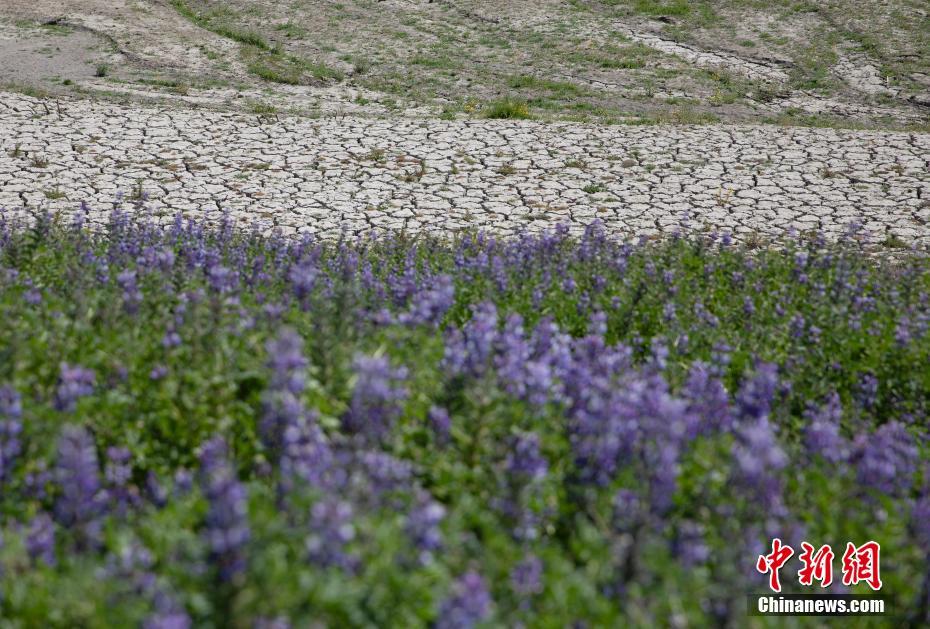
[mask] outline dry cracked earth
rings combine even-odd
[[[435,121],[410,119],[263,117],[238,113],[72,101],[57,103],[6,93],[0,95],[0,204],[16,215],[41,207],[70,212],[83,200],[92,207],[91,221],[103,222],[118,194],[128,202],[145,198],[146,210],[168,222],[178,211],[192,217],[219,218],[225,210],[237,221],[290,232],[330,234],[386,229],[444,232],[477,227],[507,233],[568,222],[577,228],[598,218],[616,233],[656,234],[685,226],[775,236],[790,230],[819,230],[836,237],[851,223],[860,223],[875,237],[891,237],[930,245],[930,134],[754,126],[609,126],[523,121]]]
[[[856,222],[878,242],[930,245],[930,15],[924,1],[789,0],[594,0],[590,2],[441,0],[71,0],[7,0],[0,9],[0,208],[25,219],[43,208],[70,215],[86,201],[92,222],[103,223],[116,199],[167,222],[176,214],[215,219],[225,213],[266,230],[328,234],[388,229],[445,233],[475,228],[508,233],[566,222],[578,229],[598,218],[617,234],[661,234],[684,227],[730,231],[745,239],[816,229],[834,237]],[[486,120],[499,102],[522,103],[533,120]]]

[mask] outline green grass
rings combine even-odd
[[[488,104],[481,110],[483,117],[491,119],[528,119],[532,118],[528,105],[525,102],[508,99],[503,99]]]

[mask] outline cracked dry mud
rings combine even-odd
[[[91,222],[104,222],[118,192],[128,200],[143,191],[148,200],[144,210],[168,222],[177,213],[216,220],[227,210],[236,221],[289,232],[332,234],[388,229],[447,233],[468,227],[508,233],[569,222],[576,230],[598,218],[618,234],[656,234],[683,226],[776,236],[788,230],[819,230],[834,238],[854,221],[880,239],[892,234],[914,244],[930,245],[930,134],[759,126],[594,126],[568,123],[342,118],[312,120],[293,117],[262,118],[238,113],[125,106],[88,101],[46,101],[0,92],[0,204],[9,214],[25,217],[40,207],[72,214],[83,200],[91,206]]]

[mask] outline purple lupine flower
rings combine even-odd
[[[498,310],[492,302],[483,302],[473,307],[473,317],[461,328],[451,328],[447,336],[444,364],[454,375],[463,374],[478,378],[487,371],[493,354],[498,333]]]
[[[631,490],[627,489],[620,489],[615,494],[613,500],[613,524],[615,529],[622,533],[631,533],[639,526],[645,514],[641,499],[638,494]]]
[[[167,349],[180,346],[182,342],[181,336],[180,335],[175,327],[171,326],[166,331],[162,339],[162,346]]]
[[[56,565],[55,542],[55,525],[52,519],[46,512],[42,511],[35,516],[28,525],[25,541],[26,550],[31,558],[36,561],[40,560],[50,567]]]
[[[700,361],[695,361],[692,365],[686,382],[681,394],[688,405],[687,412],[695,419],[694,424],[695,434],[689,437],[717,432],[730,430],[732,426],[732,417],[730,409],[728,394],[721,380],[713,375],[711,367]]]
[[[529,597],[540,593],[543,589],[542,574],[543,576],[543,563],[539,558],[532,554],[527,556],[513,567],[510,576],[510,583],[513,590],[518,596],[525,597]]]
[[[900,496],[911,487],[919,458],[918,450],[913,438],[901,422],[892,421],[883,425],[870,434],[859,434],[853,442],[850,461],[856,468],[858,481],[862,486],[874,489],[891,496]]]
[[[295,295],[300,302],[305,310],[308,306],[308,301],[316,286],[318,276],[320,272],[316,265],[316,261],[312,258],[308,257],[299,261],[292,266],[288,273],[288,280],[292,285]]]
[[[232,293],[239,282],[239,273],[219,264],[211,265],[207,270],[207,277],[210,288],[215,292],[221,294]]]
[[[297,332],[290,328],[284,328],[276,338],[267,343],[268,365],[271,370],[270,388],[276,391],[284,391],[298,396],[305,389],[306,371],[309,363],[303,353],[303,339]]]
[[[93,394],[96,381],[96,376],[93,371],[79,366],[70,366],[66,363],[62,363],[60,369],[60,375],[56,392],[54,405],[57,410],[67,412],[74,412],[78,399]]]
[[[263,443],[273,461],[282,465],[282,490],[287,494],[293,487],[293,480],[300,479],[315,486],[321,486],[331,457],[322,432],[316,424],[316,418],[309,415],[298,397],[305,387],[307,361],[303,354],[303,340],[293,329],[285,328],[278,337],[267,344],[271,381],[263,399],[264,413],[259,428]]]
[[[879,382],[878,378],[874,374],[866,373],[860,378],[857,389],[857,399],[862,406],[867,409],[872,409],[876,405],[878,400]]]
[[[35,470],[26,474],[24,478],[24,494],[35,501],[44,501],[48,495],[48,487],[53,480],[53,473],[48,470],[44,461],[39,461]]]
[[[775,429],[764,415],[753,421],[744,421],[737,430],[737,440],[733,447],[734,477],[738,484],[749,497],[759,502],[764,508],[778,513],[782,508],[782,485],[780,473],[787,466],[788,460],[776,437]]]
[[[161,508],[167,504],[168,497],[166,489],[159,480],[154,471],[149,470],[146,476],[145,488],[147,497],[156,507]]]
[[[282,435],[280,463],[282,490],[285,494],[290,492],[296,479],[310,486],[320,488],[331,484],[334,470],[334,456],[325,435],[317,423],[316,414],[301,411],[287,414]]]
[[[752,377],[745,381],[735,397],[736,410],[740,421],[750,421],[768,418],[778,385],[778,366],[769,362],[758,365]]]
[[[527,433],[519,436],[515,439],[512,449],[508,455],[505,465],[507,473],[523,482],[530,482],[539,480],[545,477],[548,471],[548,463],[540,450],[540,437],[534,433]]]
[[[406,517],[405,530],[417,552],[420,564],[425,565],[432,561],[433,553],[439,550],[442,546],[442,534],[440,525],[445,516],[446,510],[440,503],[434,500],[425,492],[421,492],[418,496],[414,506]]]
[[[11,477],[12,471],[21,450],[20,435],[22,431],[22,408],[21,399],[18,392],[10,386],[0,386],[0,487]]]
[[[176,496],[180,496],[185,495],[191,491],[193,487],[194,475],[189,470],[183,469],[178,469],[174,475],[173,482],[174,492]]]
[[[42,291],[36,287],[30,287],[25,291],[23,298],[26,303],[32,306],[38,305],[42,303],[43,299]]]
[[[451,275],[441,275],[430,279],[431,283],[428,287],[418,290],[411,299],[411,304],[409,310],[398,317],[399,322],[405,325],[426,325],[437,326],[454,303],[455,299],[455,290]]]
[[[429,425],[435,436],[437,444],[441,446],[447,445],[450,439],[451,425],[451,419],[448,412],[445,408],[437,406],[432,406],[428,413]]]
[[[710,550],[706,543],[704,527],[697,522],[686,520],[681,522],[676,526],[671,546],[673,553],[685,567],[692,567],[703,564],[710,558]]]
[[[246,568],[245,549],[251,535],[248,522],[246,488],[238,481],[234,470],[227,457],[227,445],[222,437],[217,436],[208,441],[203,447],[200,459],[201,488],[209,504],[205,523],[204,538],[210,550],[211,559],[216,563],[221,579],[232,580]]]
[[[925,555],[930,555],[930,493],[924,493],[914,504],[911,510],[911,526],[915,538]]]
[[[351,503],[327,497],[314,504],[311,509],[310,528],[312,532],[305,542],[309,560],[323,567],[335,567],[351,573],[357,566],[357,558],[346,552],[346,547],[355,537],[355,528],[353,523],[354,513]]]
[[[806,415],[810,422],[805,429],[804,433],[806,449],[812,454],[821,456],[827,461],[834,463],[845,461],[849,454],[847,441],[840,435],[840,422],[843,410],[840,398],[836,392],[832,392],[822,408],[809,410]]]
[[[61,525],[75,532],[80,547],[94,546],[98,543],[101,530],[100,518],[106,498],[105,492],[101,489],[97,454],[93,438],[85,429],[73,426],[66,426],[59,437],[55,479],[60,491],[55,503],[55,517]]]
[[[408,392],[400,383],[407,379],[408,372],[405,367],[393,368],[386,356],[373,356],[357,355],[352,363],[357,379],[348,411],[342,417],[343,428],[349,433],[361,436],[370,441],[379,441],[389,434],[395,420],[402,411],[401,403],[407,398]]]
[[[507,316],[503,329],[497,338],[495,356],[493,362],[505,391],[514,397],[521,398],[526,395],[525,369],[530,357],[531,348],[525,336],[523,326],[523,318],[518,314],[514,313]]]
[[[488,618],[492,613],[493,601],[485,583],[481,576],[474,572],[468,572],[455,582],[449,597],[444,600],[440,607],[438,617],[435,624],[436,629],[469,629]]]
[[[176,598],[164,590],[159,589],[154,596],[153,605],[154,611],[142,622],[142,629],[189,629],[192,625],[192,621],[182,605],[178,602]]]
[[[130,451],[123,447],[111,447],[107,449],[107,462],[104,475],[108,497],[112,508],[118,515],[125,515],[130,509],[139,505],[141,501],[136,487],[130,484],[132,474],[131,457]]]
[[[137,279],[137,275],[135,270],[128,269],[121,272],[117,275],[117,284],[123,291],[123,305],[124,309],[128,314],[133,315],[137,313],[143,298],[143,294],[139,288]]]

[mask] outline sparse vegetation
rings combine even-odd
[[[531,116],[528,105],[525,102],[508,99],[504,99],[487,104],[482,110],[482,114],[485,118],[494,119],[529,119]]]

